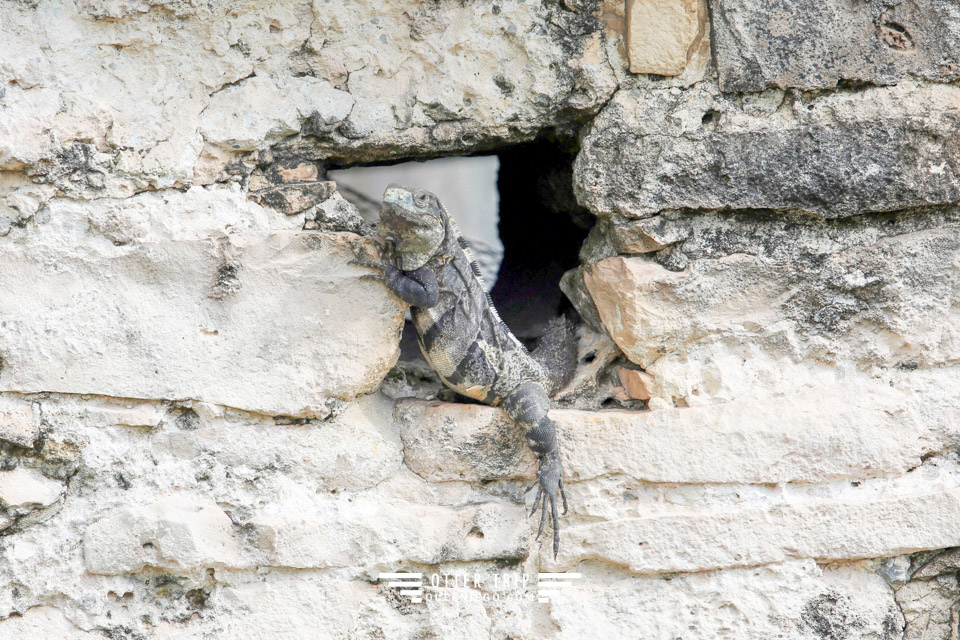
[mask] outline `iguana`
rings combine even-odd
[[[556,390],[573,371],[568,353],[557,339],[546,341],[531,354],[502,321],[486,291],[479,268],[453,219],[434,193],[391,184],[384,193],[377,233],[385,242],[388,253],[383,263],[360,259],[352,263],[380,271],[361,277],[382,281],[391,292],[410,306],[422,354],[448,388],[486,404],[502,407],[522,429],[540,464],[537,478],[524,492],[539,486],[530,516],[543,504],[537,538],[542,534],[549,504],[552,517],[554,557],[559,549],[558,491],[563,502],[564,515],[568,511],[555,423],[546,415],[549,407],[548,391]]]

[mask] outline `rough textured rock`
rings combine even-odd
[[[0,439],[22,447],[32,447],[40,434],[38,416],[35,416],[35,408],[29,403],[15,397],[7,396],[0,396]]]
[[[699,0],[628,0],[627,5],[627,44],[631,72],[673,76],[681,74],[706,35],[708,15],[706,2]]]
[[[0,507],[9,508],[47,506],[58,500],[64,491],[63,485],[55,480],[50,479],[31,469],[23,467],[18,467],[12,470],[0,471]]]
[[[910,582],[896,590],[896,599],[905,619],[904,640],[935,639],[947,640],[955,635],[959,612],[960,591],[958,587],[956,574],[939,576],[930,580]]]
[[[505,507],[494,503],[465,506],[459,509],[400,503],[380,506],[377,501],[360,502],[352,500],[322,505],[308,513],[280,505],[266,513],[255,516],[248,525],[257,538],[257,545],[263,552],[266,565],[299,568],[355,567],[358,561],[356,550],[361,549],[378,566],[391,566],[404,562],[432,565],[448,562],[466,562],[497,559],[515,561],[525,558],[528,532],[522,508],[517,506]],[[423,523],[429,523],[432,535],[424,537],[422,531]]]
[[[121,509],[102,518],[89,527],[84,533],[83,552],[86,568],[90,573],[112,575],[136,573],[148,566],[178,572],[188,572],[204,567],[237,564],[231,559],[239,553],[231,536],[232,525],[229,517],[216,505],[184,497],[170,499],[146,507]]]
[[[743,213],[715,216],[668,216],[658,222],[664,233],[683,240],[649,257],[609,258],[584,268],[584,280],[606,329],[626,355],[653,376],[651,395],[671,404],[679,399],[690,405],[730,400],[756,391],[795,392],[838,382],[838,371],[846,371],[844,380],[860,379],[879,393],[891,393],[891,386],[909,395],[923,388],[950,407],[955,393],[949,367],[956,361],[955,311],[957,250],[955,210],[947,209],[922,215],[891,215],[848,222],[830,222]],[[934,423],[948,425],[953,415],[946,409]],[[824,403],[821,412],[843,412]]]
[[[28,171],[35,178],[69,194],[126,196],[143,189],[190,185],[214,165],[227,165],[244,152],[274,146],[290,136],[304,136],[299,146],[315,156],[357,161],[474,150],[497,141],[531,139],[540,129],[584,118],[600,107],[618,86],[608,56],[608,42],[619,36],[606,30],[600,14],[611,10],[595,2],[421,3],[411,0],[341,3],[279,1],[266,6],[253,2],[84,2],[53,0],[39,3],[14,3],[4,6],[2,49],[4,87],[0,110],[0,168]]]
[[[655,483],[737,483],[826,482],[837,479],[894,476],[917,466],[925,455],[949,447],[957,439],[957,425],[945,422],[935,430],[904,407],[907,398],[897,393],[843,384],[819,390],[819,404],[813,405],[803,397],[751,398],[720,405],[646,412],[553,410],[550,417],[559,425],[565,448],[565,469],[572,479],[584,480],[616,474]],[[410,469],[431,482],[455,480],[481,481],[501,477],[532,476],[537,466],[520,432],[498,408],[407,400],[398,403],[397,415]]]
[[[5,366],[0,376],[4,391],[97,393],[120,397],[194,399],[267,413],[290,415],[326,415],[328,398],[348,400],[373,389],[398,356],[395,340],[402,320],[402,306],[387,292],[373,285],[356,286],[363,271],[346,263],[372,249],[353,235],[292,232],[288,225],[231,190],[195,188],[182,195],[146,195],[115,203],[102,201],[90,208],[59,200],[52,202],[44,221],[0,240],[0,263],[8,277],[0,288],[6,323],[0,330]],[[351,306],[343,303],[348,290],[354,303],[374,312],[357,319]],[[36,358],[41,343],[45,359]]]
[[[769,87],[814,89],[831,88],[842,82],[864,82],[876,84],[895,84],[909,75],[947,83],[960,77],[960,10],[955,3],[947,1],[921,2],[894,2],[837,0],[797,2],[786,0],[758,3],[747,0],[719,0],[711,3],[713,31],[720,85],[724,91],[753,92]]]
[[[892,640],[957,636],[960,503],[958,333],[960,178],[957,10],[952,2],[786,2],[623,0],[318,1],[23,0],[0,4],[0,639],[557,638]],[[579,331],[578,369],[551,412],[563,436],[568,504],[557,560],[522,494],[536,467],[521,435],[497,407],[391,398],[376,391],[396,360],[404,307],[348,260],[375,252],[369,226],[328,180],[330,168],[491,151],[535,138],[577,157],[575,169],[550,156],[547,189],[531,191],[552,213],[596,221],[562,287],[592,329]],[[437,398],[435,380],[415,363],[390,372],[386,393]],[[423,602],[413,602],[378,576],[399,571],[423,574]],[[542,603],[539,572],[576,571],[581,577]],[[539,227],[529,240],[550,249],[552,219],[523,211]]]
[[[581,555],[590,555],[641,573],[671,573],[768,564],[796,558],[813,558],[823,561],[868,558],[902,554],[921,548],[936,548],[957,545],[960,538],[953,523],[960,513],[960,499],[956,492],[938,492],[926,494],[912,494],[893,499],[851,502],[826,500],[813,504],[754,511],[748,509],[699,515],[669,514],[574,526],[567,530],[568,543],[558,559],[560,569],[568,569]]]
[[[647,217],[668,209],[739,209],[752,208],[800,210],[826,217],[851,216],[867,211],[889,211],[960,201],[960,174],[958,140],[960,89],[953,85],[921,85],[905,81],[893,87],[867,88],[860,91],[807,97],[771,89],[746,101],[717,93],[705,86],[689,90],[640,88],[619,92],[592,124],[576,162],[575,183],[580,201],[602,216]]]
[[[634,636],[654,639],[739,637],[802,640],[826,638],[898,638],[903,626],[903,618],[894,601],[892,591],[881,577],[847,567],[821,567],[811,561],[796,561],[754,569],[731,569],[726,571],[676,575],[670,579],[633,579],[623,576],[601,574],[565,597],[550,612],[551,621],[560,629],[558,638],[601,637],[621,637],[624,624]]]

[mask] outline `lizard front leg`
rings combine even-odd
[[[411,306],[428,308],[436,305],[439,298],[439,289],[435,274],[430,267],[424,266],[412,271],[405,272],[390,264],[383,264],[366,260],[359,259],[350,261],[350,264],[372,268],[382,272],[378,274],[364,274],[361,278],[382,281],[393,294]]]
[[[537,455],[539,462],[539,469],[536,480],[525,491],[529,491],[536,485],[538,489],[531,515],[542,505],[541,517],[537,535],[538,540],[542,533],[547,516],[548,503],[552,517],[554,558],[556,558],[559,547],[559,518],[557,506],[557,497],[558,491],[563,502],[563,514],[567,513],[567,501],[564,489],[562,463],[556,435],[556,426],[546,413],[549,408],[549,399],[545,389],[541,385],[534,382],[526,382],[521,384],[505,398],[501,405],[525,432],[530,447]]]

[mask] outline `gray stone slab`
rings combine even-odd
[[[770,87],[815,89],[833,87],[842,82],[893,84],[909,75],[937,81],[951,81],[960,77],[960,4],[946,0],[891,2],[848,0],[712,0],[711,5],[712,33],[721,88],[725,91],[750,92]]]

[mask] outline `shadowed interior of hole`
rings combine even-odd
[[[571,305],[558,286],[564,272],[577,266],[580,247],[593,223],[593,216],[577,204],[573,191],[572,169],[575,150],[566,144],[549,139],[505,148],[499,152],[498,190],[500,195],[500,214],[499,231],[504,253],[497,280],[491,292],[491,297],[501,316],[514,333],[523,340],[540,337],[547,322],[569,309]]]

